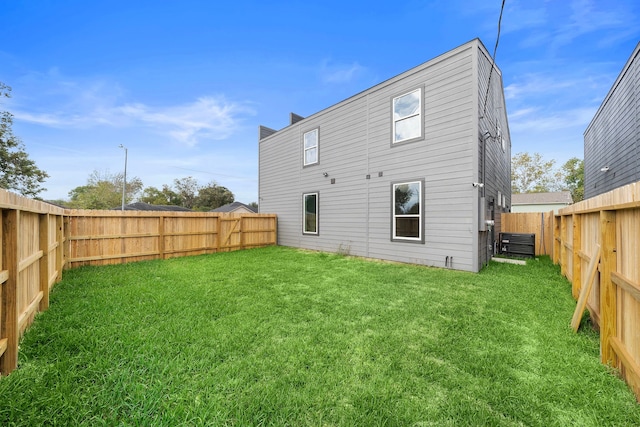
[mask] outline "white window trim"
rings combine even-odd
[[[411,180],[392,183],[391,188],[392,216],[391,233],[393,241],[399,241],[416,242],[420,243],[424,242],[424,180]],[[415,184],[416,182],[419,186],[420,194],[419,193],[420,208],[418,214],[397,215],[395,211],[395,190],[396,186],[410,184]],[[396,236],[396,218],[402,218],[404,217],[418,217],[419,221],[419,233],[418,237],[414,237]]]
[[[319,163],[319,127],[311,129],[303,133],[302,141],[303,151],[303,166],[308,166],[315,165]],[[316,132],[316,138],[315,145],[307,148],[305,145],[306,135],[312,132]],[[316,156],[315,161],[307,163],[306,151],[316,148]]]
[[[306,235],[319,235],[319,192],[311,192],[309,193],[303,193],[302,198],[302,233]],[[316,200],[315,225],[315,232],[306,230],[306,196],[315,196]]]
[[[423,106],[423,93],[422,86],[414,89],[392,98],[391,105],[392,131],[392,144],[397,144],[422,139],[424,134],[424,128],[422,112]],[[419,106],[416,113],[411,115],[406,116],[396,120],[395,117],[395,102],[397,99],[417,91],[419,92]],[[411,117],[416,117],[417,115],[420,119],[420,135],[409,138],[398,140],[396,140],[396,125],[398,121],[404,120]]]

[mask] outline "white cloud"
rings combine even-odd
[[[546,111],[536,108],[532,108],[517,110],[509,114],[509,124],[512,132],[522,132],[527,131],[544,132],[562,130],[573,128],[585,129],[593,117],[597,109],[596,107],[579,108],[551,111]]]
[[[54,128],[75,128],[84,129],[102,126],[121,128],[146,127],[154,132],[169,136],[178,142],[189,146],[193,146],[204,140],[219,140],[227,138],[237,130],[243,117],[255,114],[245,103],[230,101],[220,96],[203,96],[192,102],[166,106],[153,106],[138,102],[128,103],[122,101],[126,94],[117,84],[106,80],[74,81],[61,77],[57,70],[53,70],[46,74],[30,75],[30,86],[42,89],[39,94],[31,99],[27,96],[18,99],[12,110],[16,120]],[[33,85],[34,79],[38,83]]]
[[[605,63],[580,64],[574,63],[569,65],[558,63],[556,65],[548,64],[553,71],[533,72],[517,75],[513,82],[504,87],[505,97],[509,103],[520,109],[521,102],[530,105],[553,105],[558,106],[565,105],[571,107],[578,104],[587,105],[599,104],[615,80],[618,70],[612,71],[612,65]],[[518,68],[536,68],[523,62]]]
[[[237,129],[241,115],[253,114],[252,110],[242,104],[230,102],[223,98],[211,97],[202,97],[192,103],[162,108],[153,108],[139,103],[126,105],[119,107],[119,111],[125,116],[136,122],[150,126],[161,132],[166,132],[176,140],[190,146],[196,145],[200,141],[204,139],[222,140],[227,138]]]
[[[531,74],[529,75],[521,76],[518,82],[509,84],[504,90],[506,99],[511,100],[538,94],[543,94],[546,98],[546,94],[552,93],[571,88],[575,86],[576,82],[575,80],[568,81],[548,76]]]
[[[547,25],[549,21],[547,11],[544,6],[536,7],[531,7],[531,3],[518,1],[507,2],[503,15],[503,25],[502,32],[505,34],[512,32],[526,29],[537,28]],[[487,2],[489,3],[485,3],[495,10],[495,4]],[[495,26],[495,21],[492,25]]]
[[[551,51],[571,45],[575,40],[584,36],[598,34],[597,38],[587,42],[599,48],[603,48],[622,39],[633,38],[637,33],[634,26],[629,26],[629,20],[638,20],[626,4],[614,2],[596,2],[592,0],[573,0],[569,2],[554,2],[550,1],[542,2],[523,2],[515,1],[508,5],[505,12],[504,33],[527,30],[531,32],[521,40],[521,46],[527,48],[544,46]]]
[[[609,29],[625,28],[628,22],[625,18],[623,14],[628,13],[621,9],[616,9],[614,3],[608,4],[603,8],[598,9],[592,0],[575,0],[571,2],[571,13],[566,24],[559,27],[553,43],[560,45],[567,45],[577,38],[585,34],[597,32]]]
[[[349,64],[333,64],[327,60],[322,63],[320,71],[321,75],[321,80],[325,83],[347,83],[352,81],[361,75],[365,70],[365,68],[356,62]]]

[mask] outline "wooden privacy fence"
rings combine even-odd
[[[244,249],[277,244],[277,217],[273,214],[241,214],[189,212],[137,211],[110,211],[66,210],[65,228],[67,232],[68,249],[67,264],[69,268],[85,265],[102,265],[153,259],[158,259]]]
[[[554,262],[561,264],[561,273],[571,281],[574,298],[586,299],[586,305],[593,321],[600,328],[600,345],[601,361],[618,369],[640,401],[640,181],[562,209],[556,217],[554,229]],[[597,264],[599,256],[599,262],[596,274],[590,274],[588,266]],[[590,291],[580,295],[583,286]]]
[[[103,211],[67,210],[47,203],[31,200],[0,189],[0,374],[7,374],[17,367],[19,337],[32,322],[36,313],[48,308],[50,291],[55,283],[62,279],[63,269],[84,265],[103,265],[153,259],[159,259],[259,247],[277,244],[277,216],[269,214],[243,214],[141,211]]]
[[[535,255],[553,255],[554,237],[554,211],[544,213],[501,213],[501,232],[508,233],[520,233],[535,234]]]
[[[62,278],[62,269],[64,265],[63,244],[63,218],[64,210],[49,204],[27,199],[0,189],[0,209],[2,216],[0,238],[0,373],[7,374],[17,367],[19,337],[31,323],[37,311],[45,310],[49,304],[49,292],[53,285]]]

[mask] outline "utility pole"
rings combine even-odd
[[[124,172],[122,190],[122,205],[121,210],[124,211],[125,205],[126,180],[127,172],[127,165],[128,149],[122,144],[121,143],[118,147],[124,149],[125,153]]]

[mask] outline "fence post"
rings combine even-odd
[[[39,310],[42,311],[46,310],[49,306],[49,284],[50,276],[49,269],[50,258],[49,254],[50,246],[49,237],[50,233],[49,224],[50,219],[49,214],[39,214],[39,246],[43,254],[39,262],[39,269],[40,291],[42,292],[43,296],[39,304]]]
[[[123,264],[127,262],[126,252],[127,250],[127,242],[125,237],[127,233],[126,225],[127,219],[125,216],[126,211],[122,210],[120,218],[120,234],[119,238],[120,242],[120,254],[121,256],[120,260],[120,264]]]
[[[273,218],[273,245],[277,245],[278,243],[278,221],[277,216],[274,215]]]
[[[71,246],[70,231],[71,233],[70,220],[71,222],[70,216],[64,216],[63,223],[64,238],[63,253],[64,264],[66,268],[72,268],[68,263],[72,255]]]
[[[216,252],[222,251],[221,250],[221,236],[222,232],[221,227],[221,215],[223,214],[218,213],[216,216],[216,228],[217,232],[216,237]]]
[[[56,282],[62,281],[62,271],[64,267],[65,261],[64,246],[65,242],[64,223],[64,215],[56,215],[56,240],[57,244],[56,251],[56,269],[57,273]]]
[[[556,265],[560,263],[561,239],[560,230],[561,216],[554,216],[553,229],[553,261]]]
[[[2,256],[3,260],[2,264],[8,272],[8,277],[4,285],[4,289],[2,295],[2,320],[0,336],[7,338],[7,346],[5,352],[0,358],[0,373],[7,374],[17,368],[19,335],[18,326],[18,317],[17,296],[19,261],[19,231],[20,211],[16,209],[2,210],[2,218],[4,235]]]
[[[582,249],[582,229],[581,225],[582,221],[582,216],[578,214],[572,214],[573,230],[573,244],[572,259],[573,263],[572,274],[572,295],[577,300],[579,296],[580,289],[582,282],[582,258],[579,256]]]
[[[566,222],[566,217],[562,215],[561,219],[560,234],[561,237],[560,242],[560,259],[561,273],[567,278],[567,258],[566,241],[567,237],[566,228],[567,227]]]
[[[4,210],[0,209],[0,360],[6,350],[7,341],[4,337],[4,326],[3,328],[4,320],[3,314],[4,306],[3,293],[4,285],[8,278],[8,271],[4,263],[4,259],[3,250],[4,242],[6,238],[3,228],[3,211]],[[2,372],[0,369],[0,375]]]
[[[600,338],[601,360],[603,364],[611,363],[612,366],[617,367],[617,356],[610,343],[610,339],[616,337],[617,333],[617,292],[616,285],[612,282],[611,273],[617,271],[616,244],[616,211],[600,211],[600,237],[602,249],[602,255],[600,269]]]
[[[160,215],[159,217],[158,234],[158,246],[159,258],[161,259],[165,259],[165,239],[164,235],[165,217],[164,215]]]

